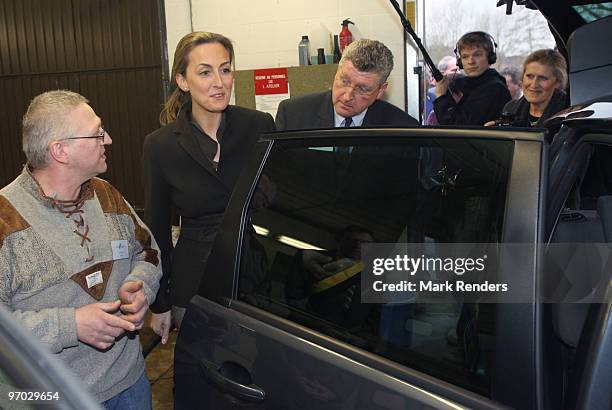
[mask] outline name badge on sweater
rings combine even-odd
[[[102,273],[101,271],[97,271],[95,272],[90,274],[86,276],[86,280],[88,288],[91,288],[96,285],[99,284],[103,283],[103,278]]]
[[[112,242],[111,240],[111,245],[113,256],[113,260],[125,259],[129,257],[128,248],[128,244],[127,240],[113,240]]]

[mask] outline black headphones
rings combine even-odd
[[[494,39],[489,33],[482,31],[472,31],[464,34],[457,42],[454,51],[456,58],[456,63],[459,68],[463,70],[463,65],[461,60],[459,48],[459,44],[467,36],[481,37],[480,42],[490,42],[491,47],[487,55],[488,62],[490,65],[495,63],[497,59],[496,51],[497,47],[497,44]]]

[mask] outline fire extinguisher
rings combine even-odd
[[[352,34],[348,27],[349,24],[355,24],[347,18],[347,19],[343,20],[342,25],[342,29],[339,35],[340,51],[342,54],[345,48],[345,47],[349,45],[353,40],[352,38]]]

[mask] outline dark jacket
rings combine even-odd
[[[511,98],[504,78],[495,69],[488,69],[478,77],[465,77],[457,87],[457,91],[462,91],[463,96],[457,104],[449,92],[437,98],[434,102],[434,109],[439,125],[483,125],[487,122],[498,119],[504,106]]]
[[[324,128],[334,128],[334,112],[330,90],[325,92],[310,94],[285,100],[280,103],[276,117],[276,130],[290,130]],[[362,125],[366,127],[371,126],[419,126],[418,121],[392,104],[381,100],[376,100],[368,109]]]
[[[204,267],[220,222],[235,184],[253,146],[260,134],[274,129],[273,118],[268,114],[236,106],[228,106],[225,112],[225,127],[220,143],[221,153],[217,172],[209,159],[205,156],[189,121],[190,106],[186,106],[181,112],[175,122],[157,130],[146,137],[143,150],[143,159],[145,198],[145,221],[156,239],[161,251],[163,271],[160,287],[155,303],[151,305],[151,311],[158,313],[165,312],[173,305],[185,307],[192,296],[197,292]],[[173,207],[182,218],[181,233],[175,249],[171,246],[171,214]]]
[[[503,112],[508,113],[512,115],[512,125],[522,127],[530,127],[529,112],[530,105],[524,97],[508,102],[504,107]],[[554,114],[568,107],[567,95],[563,90],[556,89],[553,94],[550,101],[541,117],[533,127],[542,127],[545,121]]]

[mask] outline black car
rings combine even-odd
[[[523,250],[504,274],[527,295],[539,295],[545,287],[564,294],[593,274],[612,271],[610,254],[578,254],[579,243],[606,248],[612,241],[612,96],[601,95],[612,92],[612,53],[608,39],[612,37],[612,17],[585,18],[594,9],[588,1],[532,1],[556,28],[554,34],[569,54],[572,108],[559,116],[549,130],[495,127],[317,130],[263,135],[234,191],[197,295],[190,302],[175,350],[175,408],[358,409],[467,408],[612,409],[612,315],[609,282],[605,283],[597,300],[574,293],[571,304],[537,298],[498,304],[464,300],[449,292],[441,303],[431,303],[407,292],[397,301],[366,303],[358,254],[374,242],[394,245],[408,243],[432,247],[438,244],[485,243],[500,248],[509,244],[522,244]],[[548,250],[563,245],[578,269],[562,271],[554,284],[544,284]],[[309,266],[313,259],[336,264],[333,279],[315,276]],[[600,47],[596,58],[584,50]]]

